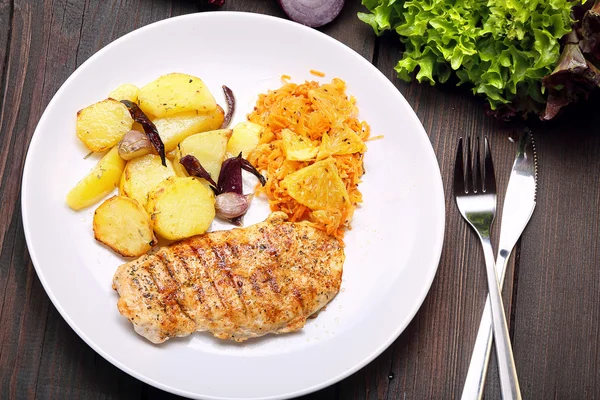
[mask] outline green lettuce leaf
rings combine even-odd
[[[493,111],[503,104],[515,103],[531,105],[531,99],[543,105],[545,101],[541,79],[551,73],[560,55],[560,39],[570,31],[572,2],[566,0],[363,0],[362,4],[368,9],[369,13],[359,13],[358,17],[373,28],[377,36],[386,31],[395,31],[406,48],[395,69],[400,78],[406,80],[416,79],[420,82],[443,83],[454,73],[460,84],[469,85],[474,93],[484,95]],[[521,96],[528,96],[527,102],[522,100]]]

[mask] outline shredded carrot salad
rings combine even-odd
[[[364,173],[363,158],[366,148],[365,142],[370,138],[370,126],[357,118],[358,111],[355,99],[346,95],[346,83],[335,77],[330,83],[322,84],[312,81],[303,84],[287,83],[280,88],[260,95],[253,112],[248,115],[248,120],[263,126],[259,144],[247,157],[250,162],[267,176],[267,185],[258,188],[258,193],[264,193],[269,200],[271,211],[286,211],[291,221],[308,220],[317,228],[325,231],[342,241],[346,228],[350,228],[350,223],[356,206],[363,201],[358,186]]]

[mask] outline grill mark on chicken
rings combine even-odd
[[[285,333],[300,329],[305,325],[306,319],[324,307],[339,291],[344,257],[343,250],[335,239],[305,223],[285,223],[285,213],[273,213],[266,221],[246,228],[210,233],[179,242],[119,267],[113,280],[113,286],[120,295],[118,310],[133,323],[136,332],[155,343],[161,343],[171,337],[188,335],[195,331],[209,331],[218,338],[240,341],[270,333]]]
[[[190,245],[190,247],[196,256],[198,257],[199,265],[198,271],[208,285],[219,301],[219,304],[213,303],[214,307],[218,309],[225,309],[225,304],[217,287],[214,279],[210,273],[208,265],[214,264],[214,262],[210,255],[213,255],[210,249],[207,250],[200,246],[196,246]]]
[[[266,250],[276,258],[277,263],[287,262],[285,260],[281,261],[282,255],[278,252],[277,252],[275,243],[273,242],[274,238],[286,238],[286,240],[281,247],[284,253],[283,258],[285,258],[285,251],[292,252],[292,253],[296,252],[295,246],[297,246],[297,241],[293,239],[294,229],[293,231],[294,224],[287,225],[280,225],[276,229],[284,231],[275,235],[271,234],[265,234],[264,238],[267,244],[265,246]],[[292,277],[290,277],[289,270],[286,268],[278,269],[279,273],[279,280],[282,282],[288,283],[292,281]],[[301,312],[305,311],[302,302],[298,302],[295,295],[291,298],[296,300],[297,304],[300,308]],[[297,286],[292,286],[292,290],[297,290]],[[278,285],[275,290],[279,291]],[[287,292],[286,295],[290,295]],[[275,280],[275,285],[277,284]]]
[[[236,280],[241,283],[237,285],[239,297],[245,307],[245,318],[249,321],[265,321],[269,315],[274,317],[277,310],[273,303],[280,303],[279,299],[270,297],[261,290],[262,279],[260,274],[262,267],[266,268],[269,266],[267,261],[262,258],[260,254],[256,252],[256,246],[242,243],[233,237],[229,237],[222,245],[212,248],[224,258],[228,260],[231,270],[236,272],[234,274]],[[236,253],[232,250],[237,249]],[[246,269],[245,266],[251,266]]]
[[[270,268],[264,269],[267,276],[265,281],[269,283],[269,286],[274,293],[279,294],[280,294],[280,290]]]
[[[253,289],[255,293],[258,297],[262,296],[261,288],[260,287],[258,283],[258,279],[257,274],[255,271],[251,276],[250,279],[252,286]]]
[[[207,330],[214,319],[215,315],[219,315],[221,307],[217,302],[220,302],[212,281],[207,278],[201,255],[195,247],[187,244],[181,248],[186,249],[178,256],[183,267],[188,273],[190,281],[194,282],[194,289],[203,306],[201,309],[203,318],[198,318],[198,330]],[[191,264],[197,264],[199,268],[191,268]]]
[[[192,288],[196,293],[195,297],[197,298],[200,303],[204,305],[203,310],[206,311],[206,310],[210,311],[210,306],[206,297],[206,293],[203,287],[198,284],[198,280],[194,279],[194,274],[190,268],[188,268],[188,263],[184,258],[184,254],[188,253],[188,257],[198,257],[193,248],[187,244],[183,243],[181,249],[186,251],[179,252],[175,251],[174,254],[177,260],[177,265],[180,265],[185,271],[187,275],[187,281],[192,283]]]
[[[222,263],[212,249],[213,244],[209,237],[205,237],[200,246],[197,251],[202,255],[202,270],[210,283],[213,290],[218,299],[219,304],[214,303],[217,309],[212,319],[213,323],[210,330],[218,337],[223,338],[227,338],[227,334],[221,331],[235,330],[236,325],[240,323],[236,321],[236,312],[239,311],[240,303],[235,303],[232,299],[232,291],[227,278],[223,271]]]
[[[231,296],[237,298],[232,299],[232,303],[239,303],[240,308],[243,309],[244,320],[248,317],[248,314],[246,304],[233,277],[232,270],[237,267],[237,256],[230,257],[227,253],[231,250],[232,246],[226,241],[223,246],[213,244],[209,238],[209,243],[211,243],[211,249],[219,261],[219,266],[222,270],[222,273],[228,278],[232,288],[237,296]]]
[[[302,295],[296,286],[292,289],[292,293],[294,297],[298,302],[303,312],[304,311],[305,311],[304,303]]]
[[[186,336],[194,331],[195,325],[179,308],[175,300],[171,299],[162,292],[146,264],[156,261],[148,256],[144,256],[134,262],[134,267],[129,269],[132,285],[123,288],[124,294],[135,301],[124,301],[123,297],[119,299],[118,308],[121,313],[127,316],[133,324],[136,332],[154,342],[161,342],[170,337],[181,336]],[[119,287],[122,280],[114,283]]]
[[[149,275],[158,289],[163,299],[164,309],[171,308],[178,309],[187,317],[194,321],[186,311],[186,308],[182,304],[181,294],[179,291],[179,286],[176,285],[168,273],[165,265],[159,257],[155,262],[149,262],[144,264],[144,268],[148,271]]]
[[[219,304],[213,303],[215,306],[214,312],[211,319],[213,322],[220,321],[220,325],[211,324],[211,329],[216,336],[222,338],[226,338],[222,331],[234,330],[236,325],[235,317],[236,305],[231,300],[231,292],[228,287],[227,282],[227,278],[223,271],[222,261],[216,255],[211,247],[212,244],[209,238],[199,247],[192,246],[201,257],[203,261],[201,269],[207,278],[218,300]]]
[[[295,300],[288,295],[287,291],[282,292],[277,282],[278,279],[285,288],[294,287],[296,283],[288,273],[287,264],[289,257],[287,253],[294,254],[293,227],[296,225],[292,224],[280,225],[271,230],[263,230],[264,240],[262,244],[265,253],[269,255],[274,260],[274,264],[284,267],[273,270],[265,267],[264,272],[263,282],[268,284],[272,291],[277,295],[278,301],[285,305],[280,309],[275,311],[277,318],[287,322],[286,327],[281,328],[284,330],[290,329],[290,325],[295,325],[294,319],[297,314],[302,315],[302,311],[298,309],[300,304],[295,304]],[[277,241],[281,241],[278,245]]]
[[[175,286],[177,290],[177,297],[178,303],[182,310],[190,319],[196,323],[198,316],[197,315],[201,308],[198,304],[194,291],[189,279],[189,273],[180,267],[180,258],[174,257],[170,253],[159,251],[156,255],[160,260],[169,276],[173,286]]]

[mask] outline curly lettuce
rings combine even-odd
[[[395,68],[399,77],[408,81],[414,76],[419,82],[444,83],[454,74],[458,80],[458,85],[465,84],[471,85],[473,93],[485,96],[492,110],[507,106],[526,112],[541,108],[545,102],[544,91],[541,79],[552,72],[561,52],[560,39],[571,30],[571,1],[565,0],[362,0],[363,5],[367,7],[370,13],[359,13],[358,17],[373,28],[377,35],[392,30],[398,34],[406,49]]]
[[[593,6],[590,1],[580,5],[576,5],[571,9],[576,22],[573,24],[572,31],[563,38],[563,50],[554,71],[542,79],[542,83],[547,90],[547,101],[545,109],[541,116],[541,120],[550,120],[557,116],[565,106],[588,98],[592,93],[600,88],[600,38],[600,0],[596,0]]]

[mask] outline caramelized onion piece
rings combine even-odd
[[[121,100],[122,103],[126,105],[134,121],[138,122],[142,125],[147,136],[150,141],[160,157],[161,157],[162,165],[166,167],[165,153],[164,144],[158,133],[156,126],[152,122],[139,107],[137,104],[132,102],[128,100]]]
[[[238,157],[241,158],[241,168],[251,173],[256,176],[259,180],[262,186],[266,186],[266,180],[262,174],[247,160],[241,157],[243,153],[240,153]]]
[[[227,111],[224,117],[223,122],[221,126],[221,129],[227,128],[231,121],[233,114],[235,110],[235,98],[231,89],[224,85],[222,86],[227,105]]]
[[[242,194],[242,169],[243,169],[251,173],[257,177],[263,186],[266,184],[266,179],[246,160],[242,156],[241,151],[238,156],[227,159],[222,164],[217,187],[219,193],[232,192]]]
[[[219,217],[225,219],[238,226],[242,226],[243,218],[249,207],[253,195],[243,195],[242,169],[252,173],[257,177],[263,186],[266,184],[266,179],[246,160],[242,156],[241,151],[238,156],[227,159],[222,164],[217,185],[209,174],[202,166],[198,159],[192,155],[187,155],[181,158],[180,162],[186,169],[190,175],[205,179],[212,185],[213,190],[216,194],[215,205],[216,212]]]
[[[196,157],[192,155],[186,155],[180,159],[180,162],[184,167],[190,176],[193,176],[205,179],[212,185],[216,192],[217,185],[214,181],[210,175],[204,168]]]
[[[243,194],[242,176],[239,158],[242,156],[240,152],[240,156],[227,159],[222,163],[217,186],[218,193],[224,193],[231,192],[239,194]]]

